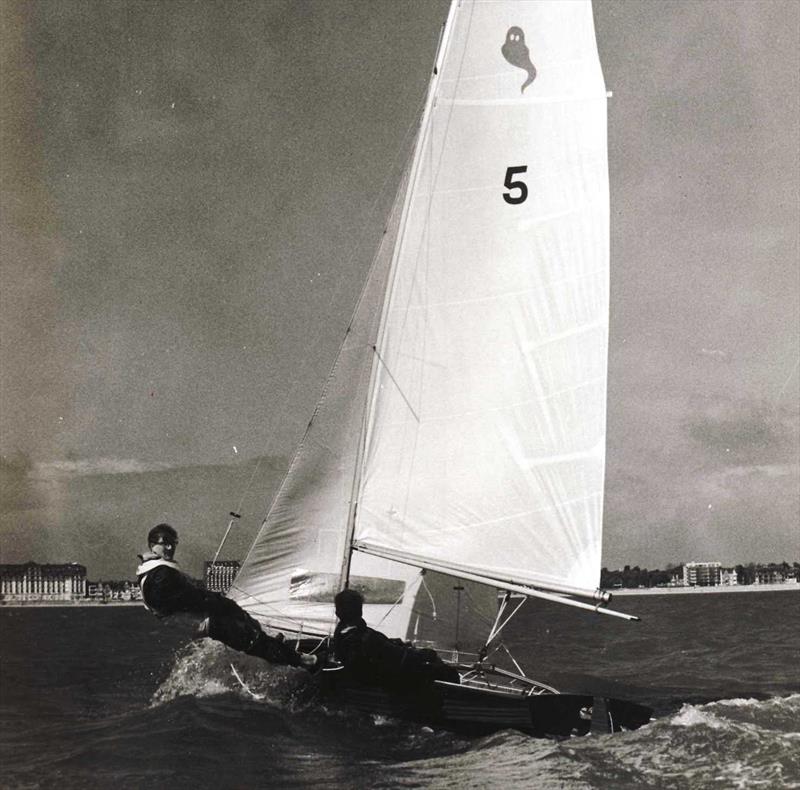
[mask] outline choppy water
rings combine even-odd
[[[161,623],[143,610],[128,608],[0,609],[0,738],[3,787],[58,788],[452,787],[611,788],[800,787],[800,592],[625,598],[619,608],[642,615],[643,623],[631,624],[534,605],[521,613],[507,641],[533,676],[571,687],[604,685],[607,690],[654,705],[659,718],[636,732],[559,741],[538,740],[507,730],[484,738],[465,738],[411,724],[328,709],[315,698],[307,677],[301,670],[275,668],[212,643],[191,643],[189,623]],[[233,660],[244,686],[231,671]]]

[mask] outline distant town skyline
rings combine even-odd
[[[787,566],[792,573],[800,573],[800,556],[798,559],[786,558],[777,562],[762,562],[752,560],[730,564],[722,563],[717,560],[691,560],[667,564],[663,567],[649,567],[626,563],[619,567],[602,566],[603,574],[617,575],[629,571],[645,572],[653,574],[667,574],[674,573],[688,566],[699,565],[715,565],[725,570],[764,568]],[[228,588],[233,581],[236,572],[241,565],[241,560],[237,559],[218,560],[216,564],[207,558],[197,573],[193,573],[193,569],[183,568],[189,573],[212,589]],[[89,566],[80,561],[74,562],[39,562],[32,559],[23,562],[13,563],[0,563],[0,575],[7,574],[10,568],[18,568],[30,565],[50,567],[60,570],[71,568],[78,568],[85,572],[86,579],[94,583],[110,583],[135,582],[135,574],[121,577],[103,577],[92,573]]]
[[[303,3],[19,2],[0,2],[2,134],[0,141],[0,561],[84,559],[106,577],[129,575],[149,527],[164,520],[181,531],[180,560],[191,569],[213,554],[232,510],[243,513],[225,551],[244,557],[313,409],[379,236],[413,133],[448,0],[312,0]],[[603,565],[663,566],[666,562],[713,556],[730,565],[753,557],[766,562],[800,554],[800,249],[797,140],[800,136],[800,4],[791,0],[662,3],[637,0],[595,0],[594,11],[599,51],[608,90],[611,203],[611,315]]]
[[[609,592],[674,592],[699,588],[724,591],[751,587],[761,590],[800,590],[800,562],[763,565],[750,564],[727,568],[716,562],[691,562],[668,570],[633,567],[611,570],[602,568],[600,587]],[[120,602],[142,602],[142,591],[136,579],[91,579],[85,566],[77,563],[43,564],[29,562],[22,564],[0,564],[0,605],[59,605]],[[238,561],[206,562],[201,582],[206,589],[225,594],[234,582],[236,572],[241,565]]]

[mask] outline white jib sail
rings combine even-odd
[[[272,507],[228,594],[268,627],[299,636],[324,636],[331,633],[336,623],[332,602],[340,587],[343,558],[347,556],[346,540],[348,517],[351,507],[359,445],[363,443],[366,403],[380,313],[386,290],[386,280],[400,217],[399,204],[389,219],[387,230],[343,343],[302,442]],[[365,620],[391,634],[405,636],[409,630],[412,602],[421,582],[419,570],[376,557],[360,556],[351,567],[351,585],[366,595]]]
[[[355,533],[356,544],[426,566],[472,573],[502,582],[595,590],[599,582],[604,478],[609,262],[609,202],[606,131],[606,92],[597,52],[590,2],[463,1],[459,6],[445,52],[433,109],[422,131],[422,156],[412,185],[408,213],[398,236],[380,335]]]

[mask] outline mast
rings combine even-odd
[[[406,224],[413,189],[418,177],[425,139],[426,126],[435,101],[435,93],[441,71],[441,66],[446,52],[456,13],[460,0],[451,0],[447,18],[443,26],[428,87],[412,161],[411,171],[405,193],[398,233],[398,241],[394,250],[384,302],[383,316],[393,287],[392,283],[403,242],[403,232]],[[361,483],[363,458],[366,447],[369,409],[373,399],[376,378],[375,373],[379,363],[375,346],[373,346],[373,363],[357,452],[341,569],[339,589],[348,588],[353,548],[353,543],[358,503],[358,495]],[[382,317],[378,335],[380,337],[384,323]]]

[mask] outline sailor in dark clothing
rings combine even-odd
[[[174,558],[178,542],[176,529],[167,524],[159,524],[148,533],[148,553],[140,555],[141,563],[136,571],[145,606],[160,618],[183,612],[205,618],[200,627],[199,634],[222,642],[235,649],[264,659],[272,663],[303,667],[313,670],[318,662],[316,656],[299,653],[283,641],[282,634],[277,639],[263,632],[258,622],[231,600],[219,593],[206,590],[202,585],[182,572]]]
[[[346,589],[337,594],[335,598],[336,613],[339,621],[334,633],[333,647],[335,657],[355,679],[368,685],[379,686],[391,691],[412,691],[428,685],[437,680],[460,683],[458,671],[445,664],[434,650],[416,648],[398,639],[391,639],[380,632],[367,626],[362,616],[363,598],[356,590]]]

